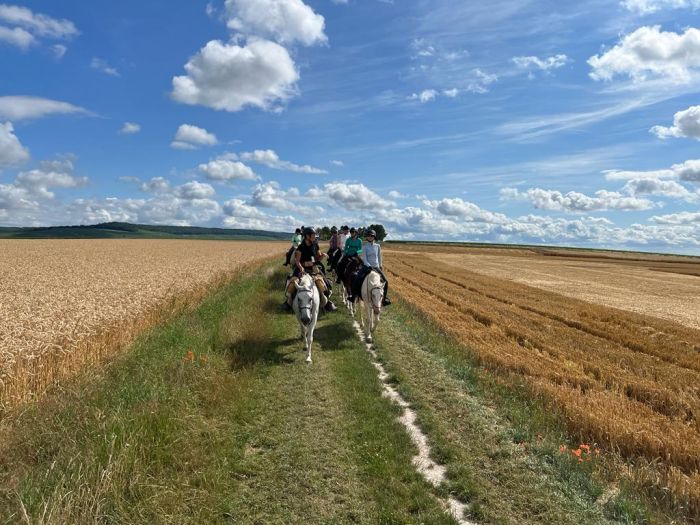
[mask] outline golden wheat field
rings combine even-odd
[[[618,453],[628,462],[619,464],[622,471],[637,484],[686,508],[694,515],[700,515],[700,292],[700,260],[693,258],[604,254],[542,250],[504,250],[443,246],[391,246],[385,253],[394,291],[432,317],[440,326],[466,344],[481,363],[515,379],[523,376],[535,394],[558,407],[565,415],[570,431],[581,439],[594,442]]]
[[[183,240],[0,240],[0,408],[41,392],[58,379],[69,375],[87,364],[96,362],[129,342],[144,329],[165,318],[250,264],[281,252],[280,243]]]

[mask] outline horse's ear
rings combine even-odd
[[[298,280],[294,282],[296,289],[299,290],[301,289],[300,282],[299,280]]]

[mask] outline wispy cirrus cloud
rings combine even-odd
[[[66,114],[93,115],[88,110],[70,103],[38,97],[30,96],[0,96],[0,118],[15,121],[35,119],[55,115]]]
[[[37,13],[26,7],[14,5],[0,4],[0,42],[4,42],[17,47],[25,51],[32,46],[39,45],[42,40],[68,40],[80,34],[71,20],[53,18],[45,14]],[[65,49],[65,45],[60,46]]]

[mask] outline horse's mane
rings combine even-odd
[[[299,283],[302,284],[308,279],[308,285],[312,287],[314,286],[314,283],[313,278],[310,274],[306,273],[305,273],[299,278]]]

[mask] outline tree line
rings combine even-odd
[[[376,241],[383,241],[386,237],[387,233],[383,225],[379,224],[372,224],[366,227],[361,227],[357,228],[361,238],[364,238],[364,232],[370,229],[375,230],[376,234]],[[331,236],[331,226],[323,226],[317,228],[318,235],[321,240],[329,240]]]

